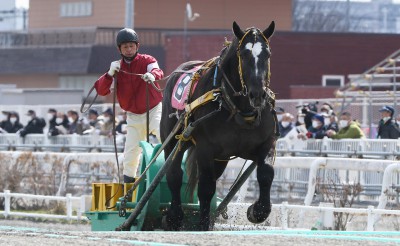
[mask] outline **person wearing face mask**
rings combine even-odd
[[[337,132],[333,130],[328,130],[327,132],[327,136],[333,139],[342,139],[349,138],[354,139],[365,138],[365,136],[358,123],[352,120],[351,114],[348,112],[344,112],[340,115],[339,122],[339,131]]]
[[[303,139],[303,140],[306,139],[312,138],[317,139],[321,139],[326,136],[326,131],[324,125],[324,118],[322,115],[318,114],[314,114],[314,115],[311,119],[312,124],[311,125],[307,130],[309,131],[305,134],[301,133],[299,133],[298,138]]]
[[[107,136],[112,136],[113,126],[113,120],[114,114],[111,108],[108,108],[107,110],[103,112],[103,123],[101,127],[100,134],[100,135]],[[116,126],[118,123],[118,121],[116,121]]]
[[[325,112],[322,112],[321,114],[324,118],[324,127],[326,131],[330,130],[334,130],[336,133],[339,129],[339,128],[336,122],[336,117],[334,113],[329,114]]]
[[[399,128],[395,122],[393,121],[394,109],[393,107],[388,106],[384,106],[378,111],[380,112],[382,117],[378,125],[378,133],[377,138],[384,139],[398,139],[400,136],[400,132]]]
[[[9,113],[11,112],[8,111],[2,111],[0,115],[0,133],[7,133],[4,129],[9,117]]]
[[[35,133],[39,134],[43,134],[43,130],[46,125],[45,119],[37,117],[35,111],[31,110],[29,110],[27,114],[30,118],[30,120],[27,125],[18,132],[21,137],[25,137],[27,134],[31,134]]]
[[[288,113],[284,113],[282,116],[282,120],[278,123],[279,127],[280,134],[280,138],[284,138],[293,128],[293,124],[292,123],[294,118],[292,114]]]
[[[140,141],[146,140],[147,130],[147,111],[149,111],[149,131],[154,134],[159,138],[159,127],[161,118],[162,104],[162,94],[159,89],[161,89],[157,81],[163,79],[164,73],[160,68],[158,62],[154,57],[147,54],[138,53],[140,45],[138,34],[132,28],[124,28],[119,31],[116,38],[116,45],[119,53],[122,59],[111,62],[109,70],[97,80],[94,87],[99,95],[104,96],[110,94],[110,88],[114,78],[117,82],[117,97],[120,107],[127,112],[127,134],[125,144],[123,166],[124,183],[130,183],[134,182],[139,164],[141,151],[139,144]],[[149,109],[147,106],[146,100],[147,94],[149,97]],[[148,87],[148,93],[145,92]]]
[[[69,124],[68,130],[68,134],[75,134],[82,135],[84,131],[90,128],[91,127],[87,124],[86,124],[84,119],[79,117],[79,115],[77,111],[73,110],[70,110],[67,112]]]
[[[3,126],[4,131],[8,133],[17,133],[21,128],[22,130],[23,126],[20,122],[19,119],[19,114],[16,112],[14,111],[10,111],[8,115],[8,120],[6,121],[5,122]]]
[[[62,112],[57,112],[55,120],[55,124],[54,128],[49,129],[49,133],[47,134],[50,136],[54,136],[66,134],[68,133],[69,125],[68,117]]]
[[[279,123],[282,121],[283,115],[285,112],[284,108],[280,107],[275,107],[275,110],[278,122]]]

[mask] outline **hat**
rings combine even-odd
[[[381,112],[385,112],[383,111],[390,112],[392,116],[394,113],[394,108],[390,106],[384,105],[386,106],[384,106],[378,111]]]
[[[284,108],[280,107],[275,107],[276,114],[277,113],[284,113],[285,112]]]
[[[34,112],[36,111],[30,110],[28,110],[27,114],[25,114],[29,116],[36,113]]]
[[[98,116],[98,111],[95,109],[90,109],[89,112],[89,114],[93,114],[97,116]]]
[[[103,114],[108,113],[106,114],[113,115],[113,112],[111,108],[107,108],[107,110],[103,112]]]
[[[324,116],[323,116],[320,114],[316,114],[311,118],[314,119],[315,119],[319,121],[323,124],[324,124]]]

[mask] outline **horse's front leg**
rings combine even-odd
[[[173,162],[170,168],[167,172],[166,177],[169,189],[171,193],[172,198],[170,207],[167,212],[166,216],[163,219],[163,228],[166,230],[177,230],[181,229],[184,215],[182,208],[181,201],[181,194],[180,189],[181,191],[183,172],[181,168],[181,164],[184,152],[187,148],[187,144],[182,144],[182,149],[176,153],[172,153],[169,149],[165,151],[166,157],[171,154],[172,155],[176,154],[175,158],[172,160]]]
[[[214,161],[206,157],[208,155],[202,155],[198,152],[200,158],[196,160],[198,160],[199,175],[198,188],[198,196],[200,204],[200,230],[206,231],[210,230],[211,219],[210,218],[210,211],[211,201],[215,193],[216,189],[216,178],[214,172],[214,166],[213,168]]]
[[[257,162],[257,179],[259,186],[260,193],[259,195],[259,199],[248,208],[247,215],[248,220],[253,223],[260,223],[265,221],[268,217],[271,212],[271,208],[270,193],[271,188],[274,177],[274,170],[272,164],[274,163],[266,163],[266,158],[268,154],[271,155],[271,151],[266,152],[260,155]],[[264,150],[271,150],[272,145],[268,144]]]

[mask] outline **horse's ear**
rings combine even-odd
[[[244,35],[245,34],[241,29],[238,24],[234,21],[233,24],[233,28],[232,26],[233,32],[235,35],[239,40],[242,39],[242,38]]]
[[[268,28],[263,31],[264,36],[268,39],[273,35],[275,28],[275,23],[276,22],[272,21]]]

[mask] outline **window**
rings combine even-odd
[[[60,8],[60,17],[76,17],[91,16],[92,14],[92,2],[90,1],[85,1],[81,2],[77,2],[61,3]]]
[[[332,86],[339,87],[344,85],[344,76],[342,75],[323,75],[322,78],[322,86]]]

